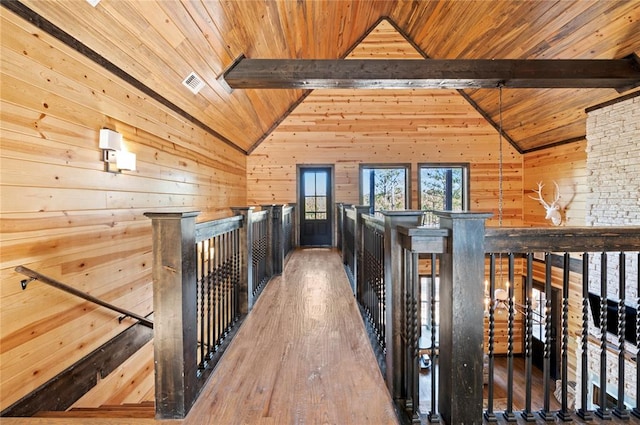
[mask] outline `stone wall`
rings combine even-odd
[[[630,99],[589,112],[587,120],[587,183],[589,188],[586,201],[586,225],[591,226],[621,226],[640,225],[640,95]],[[608,297],[618,298],[618,255],[608,255]],[[600,283],[600,259],[593,255],[590,261],[590,288],[599,293]],[[626,259],[626,269],[627,283],[637,283],[638,267],[637,255],[628,255]],[[635,301],[637,297],[637,284],[628,285],[625,299]]]
[[[588,112],[587,122],[587,179],[588,191],[586,201],[586,214],[585,221],[588,226],[629,226],[640,225],[640,95],[636,97]],[[627,305],[637,308],[638,268],[638,253],[628,253],[625,258],[626,274],[626,289],[623,297]],[[625,401],[633,406],[636,392],[636,363],[629,358],[636,353],[637,347],[627,342],[625,348],[628,355],[625,364]],[[610,252],[607,256],[607,299],[619,300],[619,254]],[[617,350],[607,349],[607,392],[617,399],[618,368]],[[589,344],[589,381],[599,386],[600,362],[600,347],[594,342]],[[599,254],[595,253],[589,257],[589,287],[592,292],[600,293],[600,278],[601,262]],[[591,321],[590,332],[599,338],[601,332]],[[616,335],[609,334],[608,339],[615,347],[618,343]]]

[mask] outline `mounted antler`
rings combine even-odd
[[[560,211],[560,207],[558,203],[560,197],[559,188],[556,182],[554,180],[555,190],[555,197],[554,201],[550,204],[545,201],[542,196],[542,189],[545,185],[541,182],[538,182],[538,189],[532,191],[537,194],[537,197],[530,196],[530,198],[539,201],[544,207],[546,211],[545,219],[548,219],[552,221],[553,225],[557,226],[561,224],[562,218]]]

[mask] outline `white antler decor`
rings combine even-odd
[[[541,191],[544,186],[543,182],[538,182],[538,189],[533,191],[533,192],[537,194],[537,197],[530,196],[530,198],[539,201],[544,207],[546,211],[545,219],[551,220],[553,225],[556,226],[560,225],[562,221],[562,218],[560,210],[560,206],[558,202],[560,198],[559,188],[556,182],[554,180],[555,190],[555,196],[554,201],[549,204],[543,199]]]

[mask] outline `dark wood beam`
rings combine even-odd
[[[243,59],[225,75],[225,79],[231,88],[255,89],[260,88],[307,89],[352,88],[366,89],[401,88],[439,88],[454,89],[477,88],[494,88],[500,85],[507,88],[611,88],[619,90],[627,90],[640,85],[640,63],[635,56],[621,59],[605,60],[520,60],[460,59],[392,60],[365,59],[333,60],[301,59]]]

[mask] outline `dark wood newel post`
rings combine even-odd
[[[362,215],[369,213],[370,207],[366,205],[359,205],[354,207],[356,211],[356,219],[354,225],[354,242],[353,246],[354,250],[353,254],[355,258],[353,262],[354,266],[353,272],[354,276],[353,289],[354,295],[358,295],[358,288],[361,287],[361,282],[362,274],[360,270],[362,257],[362,239],[363,235],[362,230]]]
[[[344,227],[346,222],[347,216],[347,211],[346,211],[349,206],[343,204],[341,210],[342,215],[341,220],[341,248],[342,260],[343,264],[347,264],[347,255],[345,247],[346,247],[346,239],[347,235],[345,233],[345,229]]]
[[[336,246],[338,250],[342,252],[343,222],[344,207],[344,203],[338,202],[334,205],[336,205]]]
[[[492,215],[488,213],[467,213],[435,212],[440,218],[440,227],[450,229],[450,238],[440,263],[440,281],[439,285],[440,309],[439,392],[438,402],[441,415],[446,424],[483,424],[483,384],[484,282],[484,244],[485,220]]]
[[[424,211],[383,211],[385,228],[384,241],[384,273],[386,330],[385,334],[386,354],[386,382],[393,399],[397,402],[403,403],[404,397],[402,390],[403,357],[401,332],[403,316],[405,312],[402,282],[403,278],[403,252],[397,231],[399,225],[408,227],[419,226],[421,221]]]
[[[199,212],[185,212],[183,213],[145,213],[152,221],[153,264],[152,268],[154,313],[155,396],[156,404],[156,417],[163,419],[184,418],[194,402],[197,392],[197,357],[196,266],[195,221]]]
[[[274,219],[275,205],[262,205],[261,208],[264,211],[268,211],[266,231],[267,231],[267,236],[266,251],[265,255],[266,259],[266,272],[268,276],[272,276],[274,274],[275,262],[275,242],[276,244],[275,237],[277,230],[274,228],[276,227]]]
[[[239,306],[240,314],[247,314],[253,305],[254,300],[252,295],[254,286],[253,277],[253,249],[252,251],[253,238],[252,213],[255,207],[232,207],[231,209],[234,215],[243,215],[243,222],[240,231],[240,259],[241,265],[240,269],[241,277],[240,275]]]
[[[268,228],[269,239],[267,256],[268,262],[267,271],[269,275],[277,275],[282,274],[284,262],[284,224],[283,205],[263,205],[262,210],[268,210],[271,219]]]

